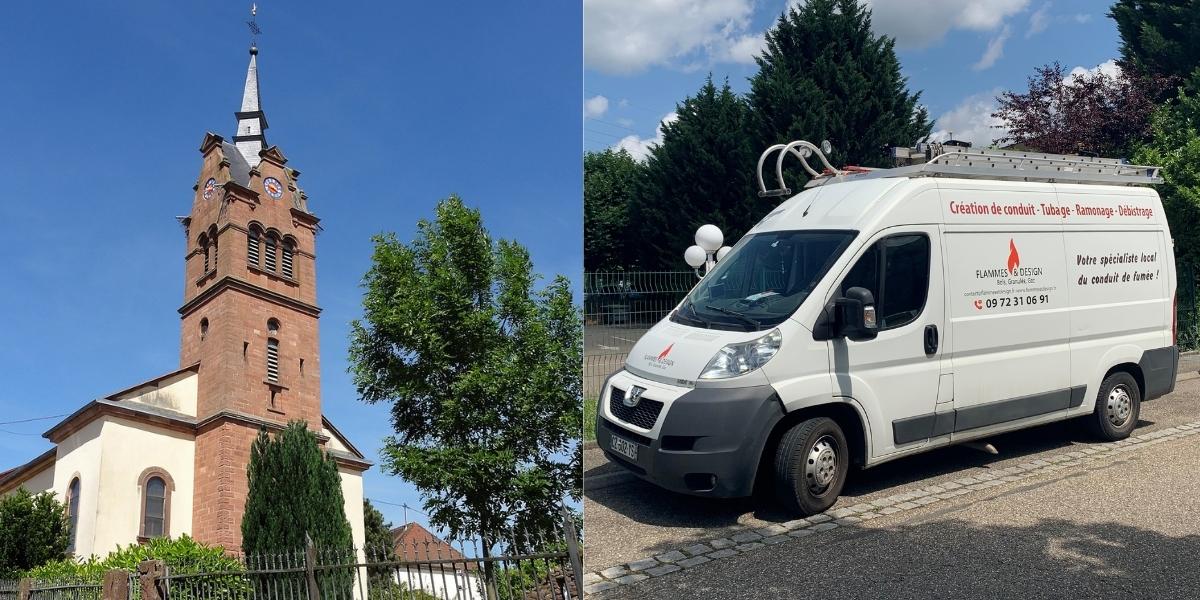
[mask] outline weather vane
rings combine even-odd
[[[252,4],[251,13],[251,20],[247,21],[246,23],[252,35],[252,47],[256,47],[256,36],[262,33],[256,22],[256,18],[257,8],[256,4]]]

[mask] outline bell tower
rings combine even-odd
[[[199,147],[202,162],[189,217],[181,219],[186,232],[183,304],[181,308],[181,366],[199,364],[195,451],[195,496],[193,506],[193,536],[200,541],[234,550],[241,548],[240,524],[247,493],[246,467],[252,442],[260,428],[276,429],[295,419],[303,420],[318,434],[322,431],[316,294],[315,241],[320,221],[309,211],[307,198],[297,184],[298,175],[278,147],[266,144],[267,121],[260,102],[256,45],[251,45],[242,101],[232,142],[208,132]]]

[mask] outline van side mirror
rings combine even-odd
[[[845,296],[835,301],[836,318],[835,325],[835,334],[840,337],[845,337],[854,341],[863,341],[873,339],[877,336],[878,328],[875,301],[872,293],[867,289],[860,287],[852,287],[845,292]]]

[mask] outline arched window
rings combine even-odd
[[[152,467],[143,472],[139,480],[139,485],[141,492],[141,518],[138,538],[143,541],[159,537],[169,537],[170,496],[174,486],[170,476],[164,471],[158,468]]]
[[[79,477],[74,477],[70,483],[67,492],[67,508],[69,527],[68,552],[74,552],[76,544],[76,537],[79,513],[80,481]]]
[[[209,240],[212,250],[212,257],[211,264],[214,271],[217,267],[218,251],[218,232],[216,226],[212,225],[209,229]]]
[[[204,341],[207,335],[208,330],[209,326],[209,322],[206,317],[201,319],[200,326],[200,337],[201,341]]]
[[[210,257],[209,240],[207,234],[201,234],[198,240],[199,248],[203,255],[203,273],[208,273],[210,265]]]
[[[247,240],[247,259],[249,263],[255,266],[259,266],[260,262],[260,243],[262,236],[262,230],[256,225],[252,225],[249,229]]]
[[[279,383],[279,357],[278,340],[270,337],[267,342],[266,356],[267,381],[274,383]]]
[[[293,265],[294,243],[289,239],[284,239],[282,246],[282,275],[289,278],[294,278],[293,271]]]
[[[266,244],[264,261],[266,269],[273,272],[277,270],[276,250],[278,245],[278,237],[273,233],[268,233],[266,237]]]

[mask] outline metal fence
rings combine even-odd
[[[1176,317],[1177,344],[1182,351],[1192,351],[1200,349],[1200,300],[1198,300],[1197,279],[1197,270],[1194,266],[1179,264],[1177,268]]]
[[[415,539],[399,547],[364,549],[340,549],[318,548],[311,543],[304,549],[276,554],[238,557],[238,568],[221,571],[170,568],[162,561],[141,562],[136,573],[109,570],[102,581],[0,581],[0,600],[580,600],[581,556],[574,520],[564,514],[563,528],[557,535],[536,537],[510,531],[490,536],[487,541],[463,540],[445,541],[435,537]]]
[[[619,370],[632,346],[649,327],[667,315],[686,295],[698,280],[693,271],[649,272],[616,271],[584,273],[585,395],[592,398],[598,395],[604,378],[613,372]]]

